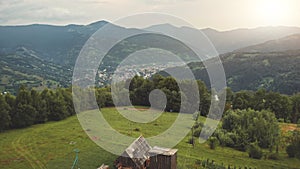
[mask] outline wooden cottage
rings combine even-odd
[[[143,136],[141,136],[138,138],[123,152],[121,156],[116,159],[115,164],[116,168],[119,169],[176,169],[177,163],[177,149],[162,148],[156,146],[152,148],[147,142]]]
[[[144,137],[141,136],[135,140],[122,154],[115,162],[116,167],[119,169],[127,168],[138,169],[146,169],[147,165],[147,161],[149,161],[150,157],[148,152],[151,150],[151,147],[147,142]]]
[[[177,165],[177,149],[173,149],[165,148],[154,146],[149,152],[150,156],[150,160],[149,169],[176,169]]]

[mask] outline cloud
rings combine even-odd
[[[159,4],[157,3],[162,4],[168,4],[177,3],[186,2],[197,1],[195,0],[141,0],[144,1],[146,3],[155,4]]]
[[[104,0],[75,0],[71,1],[67,0],[51,0],[47,1],[33,0],[14,0],[6,1],[0,0],[0,22],[3,24],[9,24],[44,23],[55,23],[59,24],[79,20],[81,21],[86,19],[92,14],[90,10],[92,8],[98,7],[102,5],[108,5],[109,2]]]
[[[253,11],[251,6],[261,2],[261,0],[246,0],[242,1],[230,0],[223,1],[217,0],[0,0],[0,25],[14,25],[38,23],[43,23],[60,25],[64,25],[72,23],[77,24],[86,24],[100,20],[114,21],[120,18],[140,13],[151,12],[165,13],[182,18],[200,28],[205,27],[209,27],[226,30],[234,28],[245,27],[251,27],[266,26]],[[299,12],[300,0],[289,0],[291,7],[290,13],[294,14],[293,18],[289,18],[286,22],[277,23],[281,25],[299,26],[300,13]]]

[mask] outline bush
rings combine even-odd
[[[277,122],[284,123],[284,119],[283,118],[279,118],[278,120],[279,121]]]
[[[291,144],[286,147],[286,151],[288,155],[290,158],[295,157],[299,158],[300,160],[300,131],[295,130],[293,133],[293,137],[292,135],[293,140],[292,140]]]
[[[274,160],[278,160],[279,158],[279,157],[278,153],[272,153],[274,154],[270,154],[268,157],[268,159]]]
[[[289,157],[291,158],[295,157],[295,156],[297,152],[296,146],[291,144],[292,145],[288,145],[286,148],[286,151]]]
[[[215,149],[216,148],[218,143],[218,139],[215,137],[210,137],[208,141],[209,141],[209,145],[211,149]]]
[[[193,129],[198,129],[200,127],[201,129],[204,125],[204,123],[202,122],[196,122],[193,127],[195,128]]]
[[[213,136],[217,137],[218,140],[220,145],[223,146],[234,147],[234,142],[230,136],[230,133],[225,131],[226,130],[221,129],[217,129],[214,133],[215,134]]]
[[[139,132],[141,130],[138,128],[136,128],[133,130]]]
[[[198,137],[199,138],[201,132],[201,128],[196,130],[195,130],[193,134],[194,137]]]
[[[261,159],[263,155],[263,153],[261,149],[258,145],[252,143],[252,145],[251,143],[248,147],[248,153],[250,158],[259,159]]]
[[[188,141],[188,143],[193,145],[195,141],[195,139],[194,138],[190,138]]]

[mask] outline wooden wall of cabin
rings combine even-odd
[[[162,155],[158,154],[160,155],[151,156],[150,158],[150,162],[149,167],[146,168],[149,169],[176,169],[177,167],[177,153],[175,153],[175,154],[171,156]]]
[[[138,168],[134,162],[131,158],[127,157],[120,156],[120,158],[119,156],[115,162],[116,166],[118,163],[122,164],[123,167],[132,167],[134,169],[138,169]]]

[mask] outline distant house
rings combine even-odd
[[[121,156],[117,158],[115,162],[115,166],[119,169],[176,169],[177,165],[177,149],[162,148],[156,146],[152,148],[143,136],[141,136],[135,140],[122,154]]]

